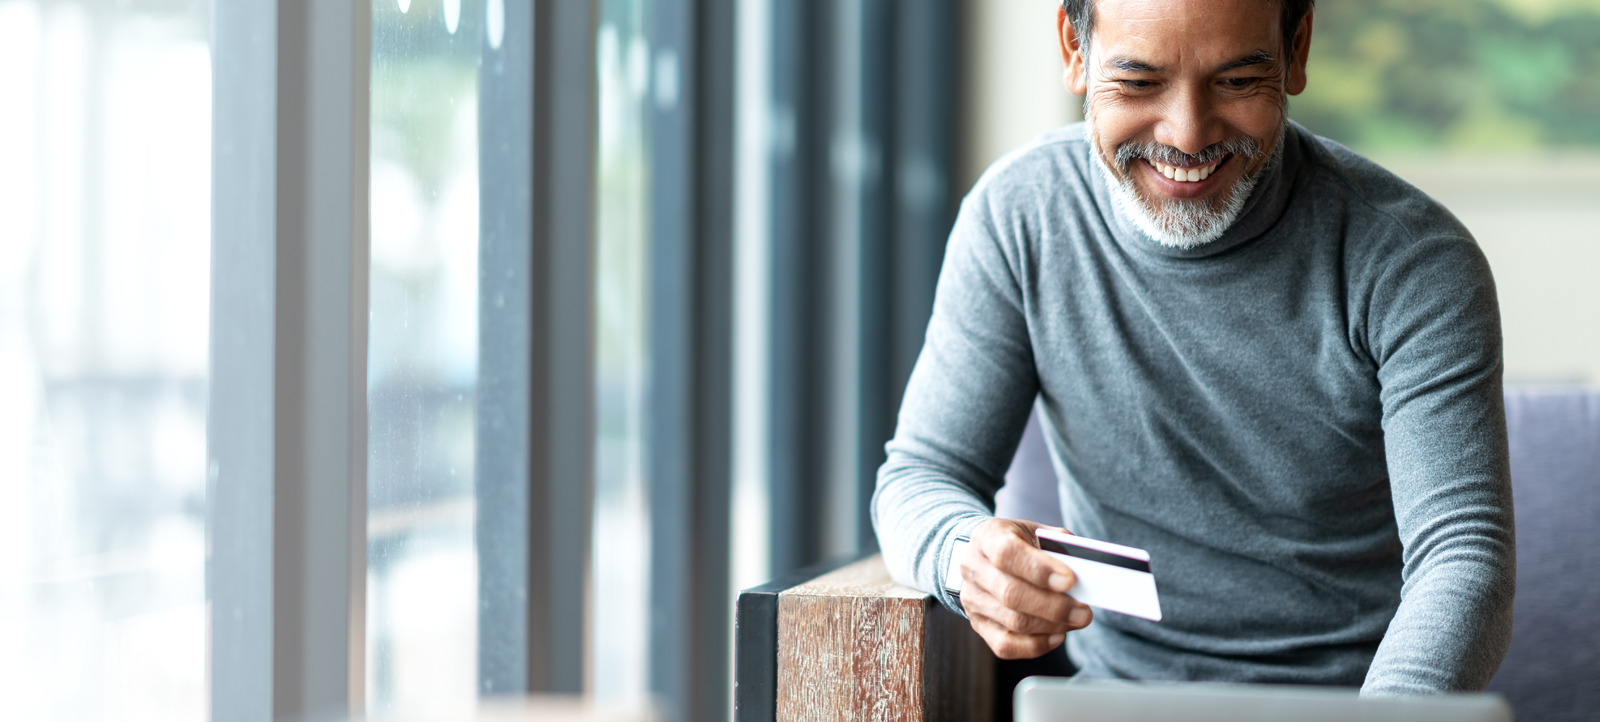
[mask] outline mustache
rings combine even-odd
[[[1138,158],[1180,168],[1208,165],[1229,155],[1238,155],[1257,160],[1264,154],[1263,147],[1249,136],[1240,135],[1211,145],[1194,154],[1185,153],[1173,147],[1154,141],[1126,141],[1117,147],[1115,159],[1120,171],[1126,172],[1130,163]]]

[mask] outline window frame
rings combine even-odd
[[[213,24],[212,387],[207,423],[211,718],[250,721],[361,713],[365,698],[367,454],[367,335],[369,260],[371,2],[217,3]],[[590,3],[505,3],[500,47],[482,38],[486,71],[480,71],[480,403],[478,409],[479,695],[583,690],[585,613],[590,495],[590,289],[595,99],[592,61],[595,21]]]
[[[650,599],[648,685],[669,720],[725,719],[729,716],[730,508],[732,494],[733,328],[734,60],[735,3],[731,0],[651,0],[646,21],[654,82],[672,84],[672,92],[656,86],[647,101],[649,263],[648,268],[645,484],[648,498]]]
[[[215,6],[213,38],[212,387],[208,417],[208,596],[211,606],[212,717],[239,721],[360,712],[364,705],[371,1],[284,0]],[[847,18],[847,4],[773,0],[768,24],[773,143],[761,170],[770,180],[764,232],[768,255],[769,335],[761,340],[770,368],[768,488],[773,572],[781,575],[837,546],[871,547],[867,506],[877,457],[923,329],[953,207],[953,90],[931,79],[930,63],[953,65],[954,5],[940,0],[941,14],[882,0]],[[585,691],[588,655],[594,436],[593,332],[599,1],[504,3],[505,32],[497,48],[484,39],[480,85],[480,365],[476,463],[480,695]],[[651,534],[650,686],[677,719],[722,717],[727,701],[733,388],[733,261],[735,0],[658,0],[648,18],[654,74],[675,69],[677,102],[651,105],[648,423],[645,451]],[[877,142],[884,171],[869,184],[840,188],[827,162],[841,135]],[[818,310],[830,269],[845,269],[849,303]],[[822,368],[839,369],[855,394],[829,393]],[[841,98],[827,81],[843,73],[866,79]],[[860,44],[830,76],[838,42]],[[912,29],[888,22],[890,15],[928,20]],[[854,217],[833,219],[837,206],[859,207]],[[894,33],[891,53],[875,35]]]
[[[360,712],[364,679],[366,512],[366,417],[370,1],[345,2],[219,3],[215,6],[213,45],[212,381],[208,422],[208,531],[207,590],[211,608],[211,715],[213,719],[254,720]]]

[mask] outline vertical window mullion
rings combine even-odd
[[[272,656],[273,652],[273,386],[276,144],[276,3],[221,3],[214,7],[212,180],[211,383],[208,414],[208,533],[207,594],[211,607],[211,718],[255,722],[273,720]]]
[[[533,4],[533,181],[532,289],[529,320],[532,329],[530,455],[528,602],[528,690],[538,692],[578,693],[585,690],[584,670],[588,667],[586,595],[589,576],[593,438],[592,379],[592,299],[597,100],[595,66],[596,4],[587,2],[539,2]]]
[[[696,632],[688,623],[694,600],[692,587],[694,514],[693,471],[694,459],[693,309],[694,189],[695,174],[693,137],[695,84],[694,0],[660,0],[646,5],[646,28],[650,39],[651,97],[646,98],[649,260],[646,272],[646,323],[647,365],[644,473],[650,533],[649,579],[652,598],[649,621],[649,689],[665,704],[667,720],[684,720],[693,655],[690,643]]]
[[[542,541],[530,515],[533,340],[529,315],[533,300],[533,59],[533,9],[529,3],[502,3],[503,24],[497,45],[492,28],[484,35],[479,79],[480,175],[479,306],[479,372],[475,454],[479,607],[478,632],[478,695],[518,694],[530,690],[530,656],[539,646],[529,634],[543,628],[529,615],[549,613],[529,592],[535,543]]]
[[[830,442],[828,556],[877,549],[868,511],[878,469],[884,458],[883,446],[892,433],[896,409],[889,397],[888,332],[892,324],[890,297],[893,155],[891,124],[894,98],[893,65],[896,38],[894,28],[902,21],[891,15],[890,0],[836,2],[834,113],[830,150],[833,193],[831,247],[835,291],[827,295],[834,301],[831,335],[833,361],[829,376],[831,399],[829,427],[837,430]]]
[[[648,5],[652,85],[647,107],[649,265],[647,272],[648,381],[646,387],[645,469],[650,533],[650,689],[664,705],[669,721],[726,718],[729,547],[731,368],[732,145],[734,141],[732,91],[733,3],[726,0],[660,0]]]
[[[957,78],[962,62],[957,31],[962,10],[954,0],[893,0],[895,23],[892,136],[894,164],[892,170],[892,264],[884,283],[893,289],[889,304],[892,316],[888,354],[889,383],[884,395],[890,405],[890,432],[908,380],[923,343],[945,246],[963,190],[956,187],[956,119],[960,111]]]
[[[277,254],[275,298],[274,571],[274,717],[299,716],[360,709],[363,700],[366,462],[366,354],[370,3],[361,1],[278,4]]]
[[[830,3],[801,0],[773,0],[769,17],[771,32],[771,96],[768,235],[770,246],[770,440],[768,454],[771,517],[771,575],[779,576],[817,561],[826,554],[823,528],[826,505],[826,407],[821,369],[827,363],[822,282],[828,217],[826,120],[829,113],[827,70],[830,66],[827,27]]]
[[[213,719],[263,720],[359,711],[362,700],[365,554],[368,103],[370,4],[360,0],[217,8],[213,254],[213,389],[208,456],[213,504],[208,584],[213,606]]]

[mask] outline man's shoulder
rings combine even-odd
[[[1370,289],[1418,284],[1429,294],[1452,294],[1470,286],[1493,286],[1485,255],[1468,229],[1445,206],[1383,166],[1331,140],[1302,131],[1302,137],[1311,148],[1309,183],[1301,188],[1309,195],[1319,224],[1340,229],[1345,267],[1350,281]]]
[[[1349,224],[1348,230],[1358,232],[1362,238],[1403,243],[1410,241],[1443,240],[1475,246],[1472,235],[1445,206],[1382,165],[1337,142],[1311,133],[1301,128],[1301,136],[1309,150],[1312,185],[1308,190],[1316,197],[1342,196]]]

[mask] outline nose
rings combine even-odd
[[[1170,93],[1164,116],[1155,133],[1157,141],[1189,154],[1195,154],[1212,144],[1222,140],[1221,124],[1217,118],[1207,93],[1187,88],[1174,88],[1176,92]]]

